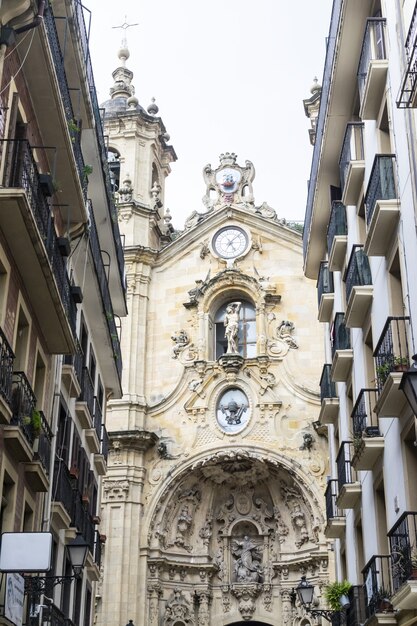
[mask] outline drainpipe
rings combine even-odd
[[[39,26],[43,19],[46,0],[38,0],[38,13],[32,22],[26,25],[21,27],[14,30],[15,33],[18,34],[28,31]]]

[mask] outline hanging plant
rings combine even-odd
[[[340,600],[342,596],[348,596],[349,591],[351,587],[351,583],[345,580],[346,581],[340,582],[336,581],[327,585],[324,589],[324,597],[328,605],[332,610],[336,611],[340,611],[342,607]]]

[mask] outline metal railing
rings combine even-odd
[[[119,338],[115,322],[113,308],[106,274],[102,258],[101,252],[93,211],[91,201],[89,201],[89,213],[91,218],[89,243],[100,288],[103,310],[106,319],[116,367],[120,381],[121,380],[122,364],[122,358]]]
[[[408,338],[410,329],[409,327],[410,319],[408,316],[404,317],[391,317],[390,315],[387,319],[376,347],[373,356],[374,356],[378,387],[381,390],[390,373],[394,371],[404,371],[408,369],[410,362],[410,348]]]
[[[103,126],[96,91],[89,47],[89,35],[87,31],[84,16],[84,8],[79,0],[75,0],[73,4],[74,8],[74,18],[75,24],[80,35],[80,41],[83,53],[83,58],[86,68],[86,73],[93,113],[95,121],[95,128],[96,136],[99,147],[99,152],[106,191],[108,207],[115,242],[116,252],[120,278],[122,285],[124,285],[124,260],[123,247],[118,222],[118,216],[117,209],[114,202],[108,160],[107,149],[104,139]]]
[[[336,351],[339,350],[346,350],[351,348],[350,337],[350,332],[345,323],[345,314],[342,312],[337,312],[334,318],[333,326],[331,331],[332,353],[333,358]]]
[[[27,140],[1,140],[0,145],[6,146],[7,154],[6,166],[2,185],[6,188],[20,188],[24,190],[32,213],[44,244],[51,268],[55,278],[62,302],[68,318],[71,328],[75,329],[76,312],[73,307],[74,304],[70,296],[70,287],[66,267],[66,263],[60,252],[53,218],[51,214],[48,202],[42,190],[39,173],[30,145]]]
[[[390,200],[398,198],[395,179],[395,155],[376,155],[374,161],[371,172],[365,197],[366,222],[369,227],[376,204],[380,200]]]
[[[349,607],[346,614],[346,626],[362,626],[365,621],[366,610],[365,603],[365,592],[362,585],[352,585],[348,593],[349,603]]]
[[[77,488],[74,492],[74,494],[71,525],[75,526],[82,535],[89,546],[91,553],[94,554],[94,548],[95,528],[91,516],[84,503],[80,493]]]
[[[351,122],[347,124],[342,146],[339,162],[340,177],[342,193],[346,182],[346,178],[349,166],[352,161],[359,161],[364,159],[364,151],[363,134],[364,124],[361,122]]]
[[[318,299],[318,303],[320,307],[321,298],[323,294],[334,293],[333,274],[328,267],[328,261],[321,261],[320,266],[318,279],[317,283]]]
[[[401,86],[397,101],[397,108],[408,108],[415,105],[415,99],[417,83],[417,2],[414,7],[413,14],[410,21],[410,25],[405,45],[405,49],[407,61],[407,65]]]
[[[354,482],[353,477],[353,473],[351,463],[351,459],[353,455],[353,447],[352,442],[348,441],[342,441],[340,445],[339,451],[337,455],[336,462],[338,478],[338,487],[340,491],[343,486]]]
[[[94,561],[99,568],[101,564],[102,548],[99,531],[95,529],[94,550],[93,555]]]
[[[339,492],[337,478],[328,480],[325,492],[326,520],[328,521],[336,517],[343,517],[343,511],[338,508],[336,502]]]
[[[330,253],[335,236],[340,236],[347,235],[347,231],[346,208],[342,202],[338,201],[333,201],[332,206],[327,232],[327,248],[329,255]]]
[[[103,424],[102,423],[101,440],[101,453],[104,457],[104,458],[107,463],[109,448],[109,439],[107,430],[105,425]]]
[[[31,386],[24,372],[13,372],[12,381],[12,413],[11,424],[19,426],[28,442],[32,447],[35,437],[32,421],[32,415],[36,405],[36,398]]]
[[[74,342],[76,346],[75,354],[69,355],[65,355],[64,360],[64,364],[73,366],[80,388],[82,385],[82,381],[83,367],[84,357],[82,349],[78,339],[75,335],[74,338]]]
[[[365,596],[366,618],[368,619],[376,613],[390,611],[390,599],[393,593],[391,574],[391,563],[392,565],[391,555],[374,555],[367,563],[362,571],[364,583]]]
[[[362,388],[359,393],[351,414],[353,422],[353,434],[355,439],[362,438],[364,431],[366,436],[371,437],[380,436],[380,433],[378,425],[378,419],[374,411],[377,400],[378,389],[366,388]]]
[[[349,300],[353,287],[358,286],[372,285],[372,276],[368,257],[365,253],[362,245],[353,245],[344,279],[346,284],[346,299]]]
[[[84,198],[86,199],[88,182],[85,172],[85,164],[82,152],[80,140],[80,132],[76,130],[76,119],[74,113],[64,65],[64,60],[55,23],[55,19],[51,7],[47,4],[44,14],[44,20],[45,28],[51,51],[60,92],[70,135],[73,153]]]
[[[49,626],[74,626],[74,622],[70,618],[66,617],[62,611],[54,604],[53,604],[48,607],[43,609],[43,613],[44,623],[46,622]]]
[[[10,407],[12,399],[12,390],[13,368],[15,356],[1,328],[0,329],[0,395]]]
[[[94,385],[88,369],[85,365],[82,370],[82,379],[81,392],[79,400],[86,403],[92,420],[94,415]]]
[[[54,466],[54,474],[52,496],[52,500],[61,503],[70,517],[72,517],[73,502],[74,494],[74,479],[71,478],[68,468],[62,460],[56,458]]]
[[[37,456],[39,459],[47,475],[49,476],[51,459],[52,441],[53,434],[51,429],[42,411],[40,411],[41,421],[41,428],[39,436]]]
[[[386,18],[368,18],[365,30],[357,74],[358,80],[358,86],[361,103],[363,98],[366,81],[370,63],[373,60],[381,60],[386,58],[385,33]]]
[[[408,579],[417,577],[417,512],[404,512],[388,534],[392,562],[391,569],[394,594]]]
[[[326,398],[337,398],[336,387],[335,383],[331,380],[331,364],[324,364],[322,372],[320,382],[320,397],[322,402]]]
[[[101,440],[102,418],[102,410],[98,401],[97,397],[95,397],[94,400],[94,410],[93,425],[97,435],[99,441]]]

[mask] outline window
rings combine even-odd
[[[114,148],[109,148],[108,153],[108,162],[110,174],[110,179],[113,192],[117,192],[120,186],[120,155]]]
[[[243,300],[240,307],[239,316],[238,343],[238,353],[245,358],[252,358],[256,357],[256,314],[254,305],[247,301]],[[214,318],[215,326],[215,358],[217,359],[227,352],[227,340],[225,336],[225,327],[224,323],[227,307],[232,303],[228,301],[218,310]]]

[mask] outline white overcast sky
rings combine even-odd
[[[174,228],[182,228],[185,218],[194,210],[205,211],[201,199],[205,191],[201,170],[208,163],[217,168],[219,154],[226,151],[238,153],[238,164],[250,159],[255,167],[254,195],[257,206],[265,201],[277,211],[279,217],[303,221],[312,152],[308,137],[309,119],[305,117],[302,100],[308,98],[315,74],[321,84],[325,55],[325,41],[328,34],[332,0],[147,0],[117,0],[84,0],[85,6],[92,11],[90,44],[99,103],[108,99],[108,90],[112,83],[111,73],[118,65],[117,53],[122,39],[122,31],[111,27],[127,22],[140,24],[126,30],[130,56],[127,65],[134,73],[133,82],[140,104],[146,108],[154,96],[178,157],[166,184],[166,205],[172,211]]]

